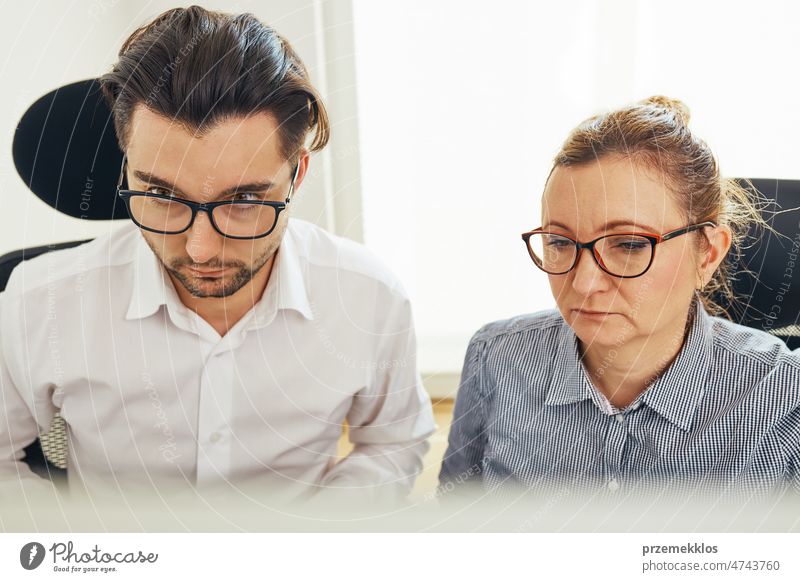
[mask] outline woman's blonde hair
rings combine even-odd
[[[688,129],[690,115],[688,107],[680,101],[661,96],[654,96],[636,104],[589,118],[572,131],[556,156],[552,167],[581,165],[609,155],[623,155],[662,174],[689,224],[711,221],[718,225],[727,225],[732,231],[731,249],[709,282],[698,294],[704,306],[711,314],[732,317],[728,310],[736,301],[731,282],[740,262],[742,247],[751,227],[769,228],[760,213],[765,203],[755,189],[744,187],[735,180],[721,177],[718,162],[706,143]],[[698,232],[697,240],[701,247],[708,244],[708,239]]]

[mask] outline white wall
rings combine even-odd
[[[60,215],[31,194],[14,170],[11,151],[14,129],[21,115],[37,98],[62,85],[103,74],[113,64],[121,44],[133,30],[168,8],[192,3],[166,0],[123,2],[119,0],[46,0],[32,3],[5,3],[0,21],[0,77],[3,89],[0,93],[0,196],[3,211],[0,215],[0,254],[23,247],[93,237],[113,227],[113,223],[81,221]],[[357,240],[361,240],[359,163],[350,8],[350,0],[323,2],[316,0],[271,0],[264,2],[241,0],[232,2],[212,1],[200,2],[204,7],[229,12],[251,12],[286,36],[309,68],[313,80],[328,102],[333,128],[331,146],[313,159],[311,171],[293,207],[296,215]]]

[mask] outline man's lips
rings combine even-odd
[[[188,267],[189,272],[193,275],[197,277],[210,277],[208,278],[223,276],[229,269],[204,270]]]

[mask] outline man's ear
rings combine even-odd
[[[295,181],[294,194],[295,196],[308,171],[310,162],[310,153],[306,148],[302,148],[298,156],[297,163],[297,176]]]

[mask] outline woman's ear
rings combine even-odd
[[[726,224],[714,227],[707,227],[703,230],[703,234],[706,238],[707,244],[700,263],[698,266],[698,279],[696,287],[702,290],[712,278],[717,269],[729,251],[732,241],[732,231]]]

